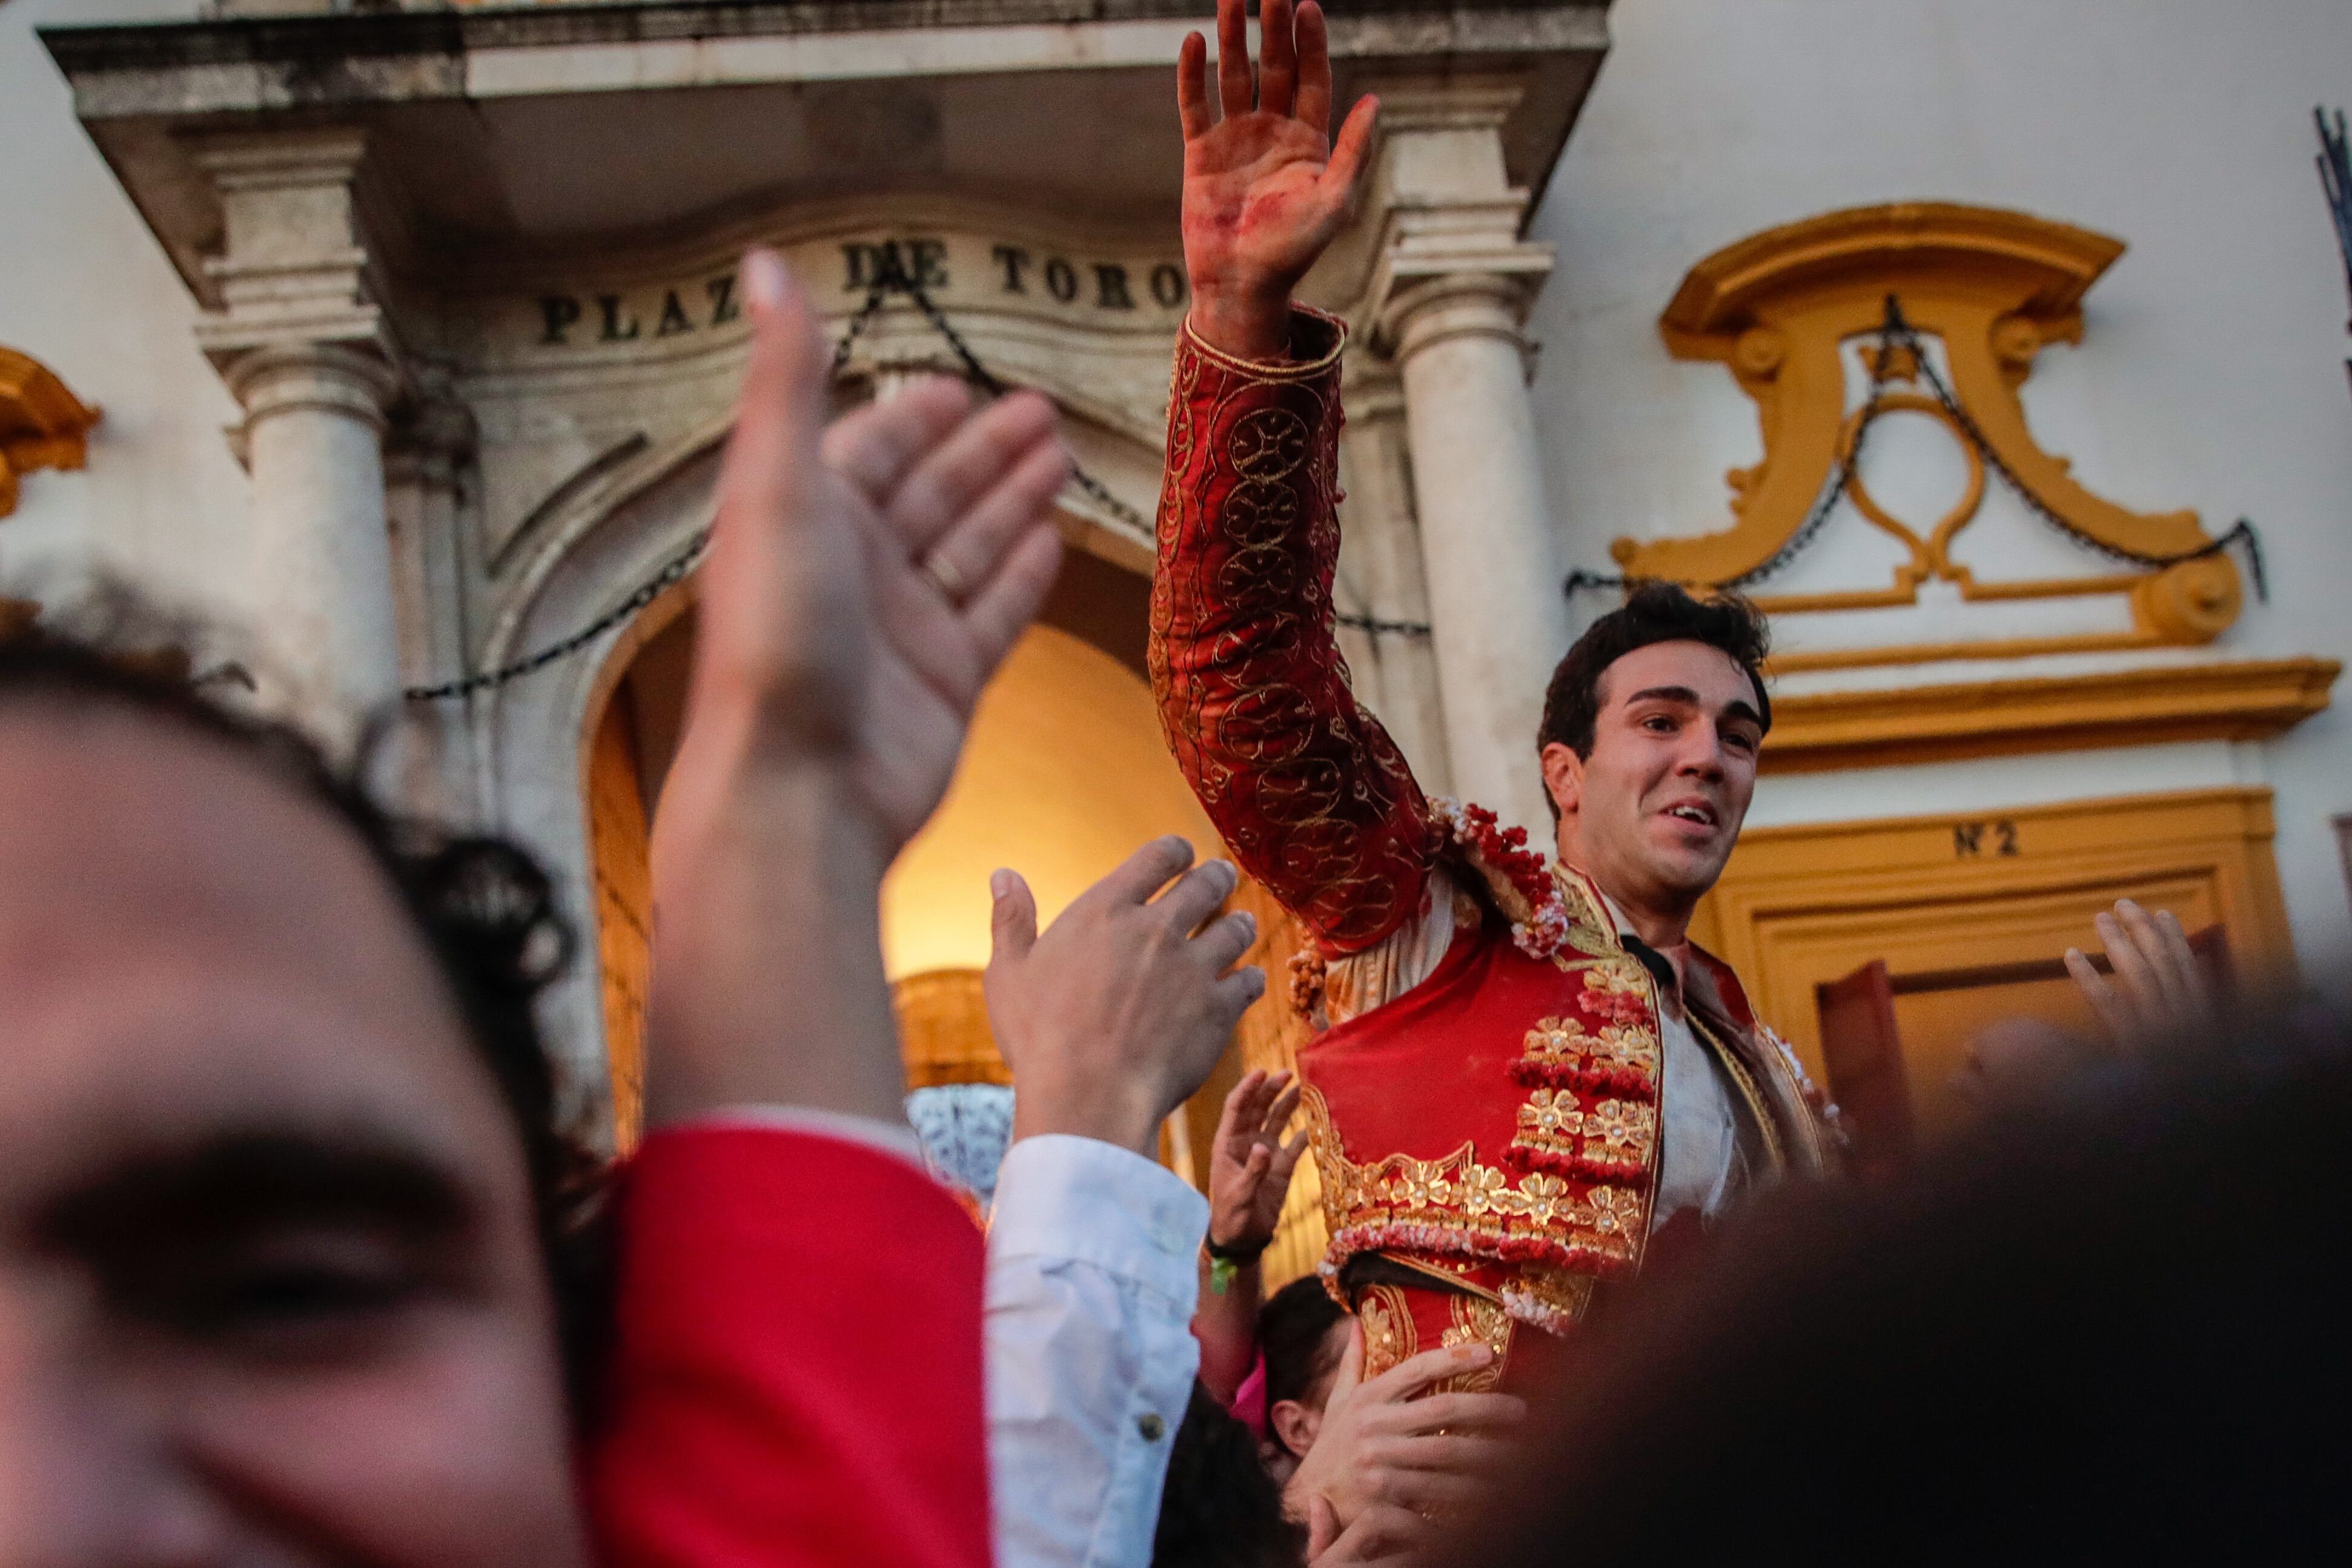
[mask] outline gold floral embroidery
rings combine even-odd
[[[1401,1288],[1384,1283],[1369,1287],[1354,1305],[1361,1326],[1364,1343],[1363,1378],[1370,1379],[1395,1367],[1418,1351],[1418,1333],[1406,1296]]]
[[[1603,1023],[1596,1031],[1574,1017],[1543,1017],[1523,1038],[1523,1061],[1565,1077],[1587,1072],[1612,1080],[1630,1074],[1628,1087],[1640,1086],[1655,1092],[1661,1058],[1661,1046],[1656,1030],[1647,1022]]]
[[[1501,1386],[1515,1326],[1504,1306],[1481,1295],[1455,1294],[1449,1299],[1449,1325],[1440,1337],[1443,1347],[1482,1343],[1494,1352],[1496,1359],[1486,1368],[1444,1380],[1433,1385],[1432,1392],[1490,1392]]]
[[[1599,1283],[1591,1274],[1536,1264],[1521,1271],[1518,1281],[1510,1291],[1541,1312],[1565,1323],[1580,1321],[1588,1309]]]
[[[1654,1108],[1629,1099],[1609,1098],[1586,1105],[1571,1090],[1534,1089],[1517,1113],[1518,1132],[1511,1146],[1537,1156],[1576,1161],[1602,1174],[1637,1176],[1646,1170],[1655,1149],[1657,1120]]]
[[[1345,331],[1337,319],[1307,312],[1298,330],[1328,347],[1311,359],[1257,365],[1217,353],[1185,329],[1176,341],[1147,664],[1171,752],[1234,852],[1335,956],[1360,950],[1398,928],[1419,898],[1429,850],[1420,793],[1401,754],[1374,718],[1349,698],[1345,665],[1330,638],[1331,580],[1337,555],[1338,357]]]
[[[1327,1228],[1333,1238],[1332,1266],[1359,1251],[1400,1249],[1611,1268],[1635,1262],[1645,1229],[1646,1197],[1636,1187],[1604,1182],[1584,1185],[1539,1169],[1517,1177],[1475,1160],[1469,1142],[1446,1157],[1425,1161],[1398,1153],[1367,1166],[1349,1161],[1341,1149],[1320,1096],[1309,1087],[1304,1101],[1323,1187]]]

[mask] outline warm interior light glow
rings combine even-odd
[[[1223,853],[1222,844],[1169,757],[1146,683],[1111,656],[1066,632],[1039,625],[1027,632],[982,697],[961,764],[940,811],[895,862],[882,888],[882,932],[887,970],[892,980],[928,970],[984,967],[990,953],[990,873],[1001,865],[1021,872],[1037,895],[1041,925],[1146,841],[1164,833],[1182,833],[1203,857]]]

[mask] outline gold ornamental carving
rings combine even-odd
[[[1972,423],[1994,460],[2067,527],[2092,543],[2141,558],[2179,558],[2214,543],[2193,510],[2137,513],[2093,493],[2072,476],[2067,459],[2044,451],[2030,428],[2017,392],[2046,344],[2081,340],[2083,296],[2125,249],[2122,242],[2063,224],[1998,209],[1937,203],[1900,203],[1835,212],[1763,232],[1707,256],[1686,275],[1659,324],[1675,358],[1722,361],[1757,404],[1765,453],[1758,465],[1728,472],[1733,526],[1707,535],[1613,542],[1612,553],[1626,576],[1709,587],[1731,583],[1764,565],[1790,543],[1861,436],[1866,409],[1848,409],[1848,354],[1881,377],[1875,413],[1915,412],[1945,423],[1969,465],[1964,495],[1943,517],[1920,528],[1894,517],[1853,473],[1844,494],[1866,522],[1901,542],[1908,555],[1886,587],[1755,597],[1769,613],[1906,607],[1931,580],[1952,583],[1968,601],[2128,594],[2134,619],[2131,632],[1795,653],[1775,660],[1779,670],[2207,643],[2236,619],[2243,596],[2236,565],[2221,554],[2063,578],[1987,581],[1952,557],[1952,542],[1979,512],[1990,466],[1960,423]],[[1929,394],[1916,352],[1885,332],[1891,296],[1920,340],[1939,341],[1958,414]]]
[[[13,513],[18,498],[20,476],[39,469],[79,470],[86,462],[88,433],[101,418],[99,409],[83,404],[50,370],[29,356],[0,347],[0,518]]]

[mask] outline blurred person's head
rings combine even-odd
[[[1669,583],[1637,587],[1624,605],[1597,620],[1561,659],[1550,681],[1537,740],[1560,856],[1595,877],[1607,893],[1638,911],[1689,909],[1717,880],[1739,833],[1753,791],[1759,747],[1771,716],[1761,669],[1769,641],[1764,621],[1749,603],[1733,594],[1700,601]]]
[[[1306,1552],[1307,1533],[1285,1515],[1279,1487],[1260,1461],[1255,1435],[1196,1380],[1186,1412],[1171,1443],[1153,1547],[1152,1568],[1298,1568]]]
[[[1318,1277],[1310,1274],[1290,1282],[1269,1297],[1259,1312],[1258,1338],[1264,1363],[1268,1431],[1276,1452],[1269,1456],[1278,1472],[1292,1469],[1314,1444],[1349,1335],[1351,1319],[1335,1301]]]
[[[1914,1175],[1874,1188],[1786,1193],[1766,1203],[1692,1270],[1644,1286],[1580,1352],[1544,1424],[1561,1437],[1535,1465],[1508,1539],[1463,1559],[1486,1565],[1777,1563],[1882,1564],[2179,1561],[2263,1563],[2345,1561],[2352,1536],[2341,1499],[2352,1461],[2352,1360],[2343,1350],[2344,1305],[2351,1298],[2352,1051],[2306,1027],[2242,1022],[2236,1041],[2204,1040],[2201,1061],[2106,1063],[2032,1101],[1997,1103],[1983,1133]]]
[[[531,1021],[531,999],[568,946],[541,873],[520,852],[487,840],[434,840],[395,824],[291,733],[226,713],[177,685],[66,641],[0,643],[0,976],[6,1092],[0,1101],[0,1563],[569,1564],[582,1561],[566,1385],[564,1302],[593,1300],[569,1271],[583,1167],[557,1130],[554,1086]]]

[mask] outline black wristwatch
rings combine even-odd
[[[1224,1263],[1235,1268],[1245,1267],[1257,1262],[1271,1243],[1271,1239],[1249,1247],[1226,1247],[1204,1237],[1203,1250],[1213,1262]]]

